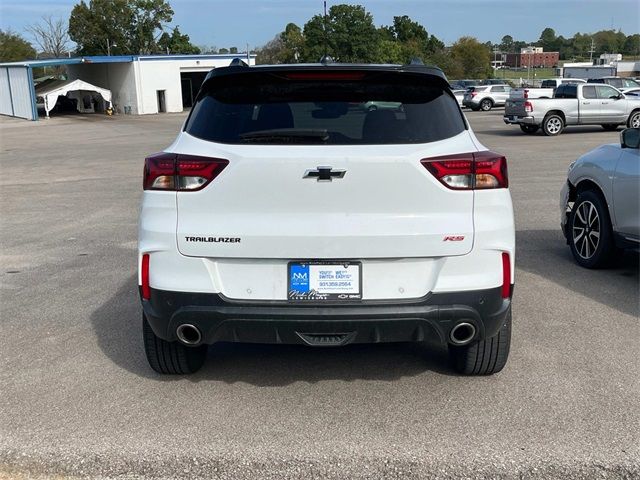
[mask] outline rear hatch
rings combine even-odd
[[[252,68],[234,75],[215,77],[206,82],[183,132],[170,150],[176,154],[221,159],[226,165],[212,183],[197,191],[178,191],[177,244],[180,252],[186,256],[279,259],[344,259],[462,256],[471,250],[473,243],[473,191],[448,189],[424,167],[420,160],[477,151],[476,147],[444,78],[407,72],[350,71],[294,71],[279,70],[263,72]]]

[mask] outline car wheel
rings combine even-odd
[[[490,111],[493,105],[493,102],[489,99],[485,99],[481,101],[480,105],[480,109],[484,111]]]
[[[586,268],[600,268],[608,265],[614,250],[614,245],[611,224],[606,204],[598,193],[590,190],[579,193],[569,216],[568,228],[569,242],[572,253],[577,263]]]
[[[539,126],[535,125],[522,124],[521,123],[520,128],[524,133],[529,134],[534,134],[539,130]]]
[[[162,374],[177,374],[181,375],[194,373],[201,368],[206,359],[207,346],[203,345],[195,347],[188,347],[178,342],[168,342],[156,336],[150,326],[146,318],[143,313],[143,336],[145,352],[150,366],[155,371]]]
[[[628,127],[633,128],[640,128],[640,111],[634,111],[630,116],[628,122]]]
[[[510,348],[512,316],[511,313],[511,306],[509,310],[504,322],[498,333],[493,337],[478,341],[465,346],[450,346],[449,351],[451,360],[456,371],[464,375],[490,375],[501,371],[507,362]]]
[[[372,112],[377,110],[379,108],[375,105],[370,105],[367,110],[368,112]]]
[[[602,126],[605,130],[609,131],[613,131],[617,130],[618,126],[618,124],[603,124]]]
[[[545,135],[550,136],[554,136],[558,135],[563,131],[564,127],[564,122],[562,118],[558,115],[553,114],[549,115],[544,119],[542,128]]]

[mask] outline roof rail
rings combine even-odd
[[[249,67],[249,65],[244,61],[240,58],[237,57],[233,59],[229,65],[231,67]]]

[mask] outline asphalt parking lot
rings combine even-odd
[[[35,123],[1,118],[0,267],[0,478],[33,478],[52,476],[119,478],[513,478],[637,478],[640,474],[640,325],[638,256],[626,255],[613,270],[586,271],[575,264],[559,230],[558,197],[570,161],[597,145],[618,140],[618,133],[592,127],[568,129],[560,137],[528,136],[502,123],[502,111],[466,113],[483,144],[507,155],[518,229],[512,353],[504,371],[489,378],[459,377],[446,364],[446,350],[401,344],[323,349],[275,346],[227,345],[211,347],[207,365],[193,377],[162,377],[151,371],[144,358],[135,272],[136,227],[143,157],[170,144],[186,115],[178,114],[138,117],[69,116]]]

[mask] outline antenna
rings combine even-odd
[[[324,44],[324,58],[328,58],[328,49],[327,28],[327,7],[326,0],[323,2],[324,10],[323,22]]]

